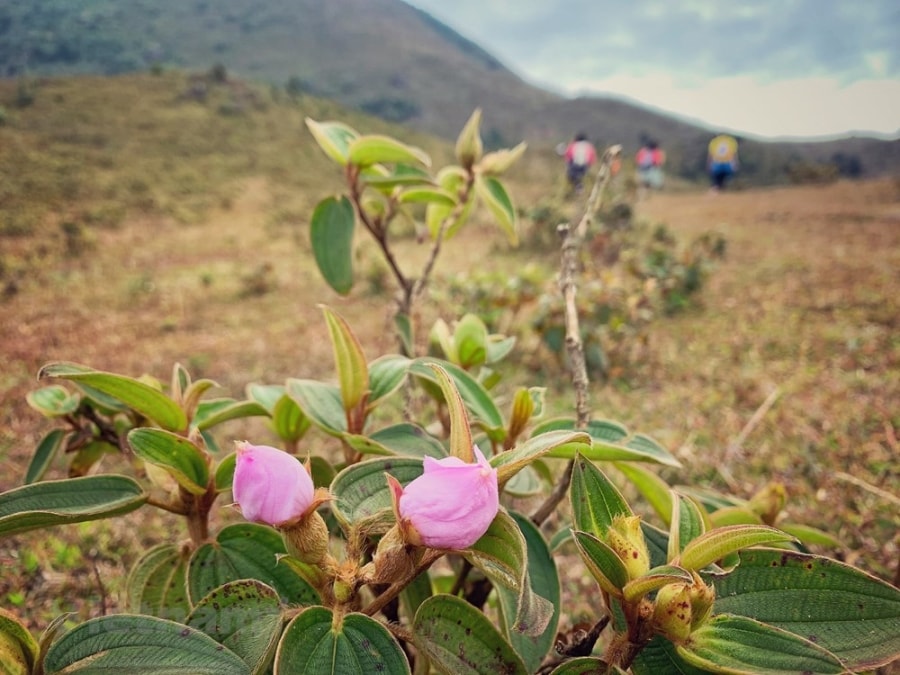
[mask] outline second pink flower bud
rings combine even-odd
[[[487,530],[499,511],[499,492],[497,472],[488,462],[477,445],[474,449],[477,462],[469,464],[456,457],[447,457],[439,460],[429,457],[424,457],[423,474],[404,487],[388,474],[388,479],[393,493],[396,513],[401,531],[408,543],[439,549],[461,550],[471,547]]]

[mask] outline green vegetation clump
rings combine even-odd
[[[643,221],[631,222],[628,205],[619,203],[604,214],[607,224],[588,243],[581,263],[584,277],[577,300],[586,359],[590,376],[601,379],[630,377],[640,365],[649,332],[658,328],[658,320],[698,307],[702,301],[700,292],[716,265],[726,254],[727,242],[722,235],[708,231],[685,243],[667,226]],[[491,332],[512,333],[532,347],[525,359],[532,368],[547,369],[546,352],[553,355],[551,370],[556,371],[565,363],[565,315],[559,302],[554,267],[557,261],[550,256],[535,256],[536,241],[546,246],[551,229],[547,224],[562,215],[552,207],[543,204],[530,212],[535,221],[529,240],[530,262],[511,274],[504,271],[478,271],[449,277],[444,290],[435,289],[439,304],[452,314],[467,311],[479,314]]]

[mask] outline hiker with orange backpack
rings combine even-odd
[[[708,167],[711,183],[711,192],[716,193],[723,189],[727,181],[738,171],[738,144],[736,139],[726,134],[720,134],[710,141],[708,149]]]

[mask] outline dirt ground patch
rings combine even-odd
[[[747,498],[772,479],[787,485],[789,519],[819,527],[844,541],[847,547],[830,553],[889,579],[896,573],[900,534],[900,467],[897,434],[900,424],[900,185],[895,180],[727,193],[713,197],[702,193],[660,194],[636,206],[637,217],[665,223],[680,237],[715,229],[726,237],[729,251],[703,291],[702,307],[657,324],[650,335],[644,371],[652,374],[628,387],[593,386],[592,399],[597,416],[617,419],[660,440],[684,462],[684,469],[663,474],[672,483],[730,489]],[[388,295],[379,292],[365,249],[360,255],[361,284],[345,299],[327,289],[311,263],[305,222],[271,218],[277,206],[263,178],[236,186],[229,207],[218,210],[205,224],[180,225],[168,220],[132,220],[116,230],[97,230],[86,253],[46,263],[1,304],[5,319],[0,326],[0,430],[1,490],[18,485],[39,437],[50,427],[23,402],[41,364],[64,359],[135,376],[147,372],[165,381],[174,362],[184,363],[194,376],[218,381],[222,395],[240,396],[249,382],[281,383],[286,377],[328,378],[334,369],[319,302],[330,304],[350,321],[370,358],[395,350]],[[141,512],[118,521],[13,538],[0,543],[0,604],[22,593],[48,613],[76,610],[85,618],[118,607],[117,592],[139,541],[149,545],[167,525],[164,517]],[[503,248],[483,240],[450,242],[438,272],[495,263]],[[399,242],[400,256],[425,255],[410,237]],[[747,425],[774,390],[778,397],[751,427]],[[566,390],[550,393],[565,405]]]

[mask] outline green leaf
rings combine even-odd
[[[182,401],[186,398],[185,394],[191,383],[191,376],[185,367],[179,363],[174,363],[171,381],[171,393],[174,400],[178,401]],[[212,382],[210,379],[206,382]],[[207,384],[203,386],[208,388]]]
[[[187,596],[186,575],[188,556],[181,546],[174,544],[161,544],[146,551],[133,566],[126,581],[126,604],[129,611],[175,621],[183,621],[190,611],[191,606]]]
[[[486,176],[480,176],[476,181],[475,186],[479,196],[488,208],[501,228],[505,232],[510,243],[514,246],[518,244],[517,221],[516,211],[508,194],[502,183],[494,177]]]
[[[44,671],[47,675],[77,673],[109,673],[185,675],[250,675],[250,671],[239,657],[205,634],[182,624],[153,617],[134,615],[112,615],[89,620],[66,633],[49,648],[44,663]]]
[[[204,431],[227,421],[250,417],[265,416],[269,414],[265,407],[254,401],[238,401],[229,398],[203,401],[199,403],[193,421],[199,431]]]
[[[445,359],[454,363],[458,363],[459,359],[454,341],[448,324],[443,319],[439,317],[432,327],[429,337],[430,342],[440,347]]]
[[[673,560],[693,541],[705,533],[708,528],[708,519],[706,513],[700,505],[689,497],[674,493],[673,498],[673,508],[670,527],[668,556],[669,560]]]
[[[423,474],[423,462],[420,458],[387,457],[368,460],[351,465],[337,474],[330,488],[335,498],[331,505],[335,517],[345,526],[358,525],[366,522],[367,531],[374,534],[387,531],[394,522],[391,495],[384,474],[390,472],[403,486]]]
[[[317,606],[306,609],[291,621],[281,638],[276,655],[275,672],[287,675],[318,675],[327,673],[345,675],[370,675],[374,673],[397,674],[410,673],[409,664],[400,646],[385,627],[376,620],[359,613],[351,613],[337,618],[330,609]]]
[[[525,152],[527,145],[524,141],[511,149],[501,149],[485,154],[479,163],[477,169],[484,175],[500,175],[509,169]]]
[[[517,613],[512,619],[511,625],[514,630],[527,636],[539,636],[545,631],[554,615],[554,608],[549,601],[533,592],[532,585],[529,577],[526,540],[517,523],[502,509],[492,522],[485,534],[469,549],[461,553],[472,565],[480,570],[496,585],[504,586],[516,594]]]
[[[844,673],[845,669],[834,655],[816,644],[791,633],[745,617],[725,615],[714,617],[692,632],[687,642],[677,647],[678,654],[692,665],[715,672],[742,673],[753,675],[800,673]]]
[[[515,650],[522,658],[529,672],[535,672],[555,642],[561,603],[560,581],[555,562],[544,538],[540,531],[527,517],[517,513],[510,513],[525,538],[527,549],[527,564],[529,581],[533,595],[539,595],[548,601],[553,610],[552,615],[543,632],[536,635],[527,635],[514,629],[514,621],[518,613],[518,596],[514,591],[502,585],[496,587],[503,618],[501,625],[503,632]]]
[[[487,344],[487,355],[486,362],[489,364],[495,363],[506,357],[512,351],[518,339],[514,336],[505,337],[501,335],[493,334],[489,336]]]
[[[298,405],[311,422],[330,435],[338,436],[347,431],[347,422],[339,387],[314,380],[298,379],[290,378],[287,382],[288,394]]]
[[[281,631],[283,614],[278,594],[270,587],[257,580],[245,579],[227,583],[211,592],[197,603],[184,623],[205,633],[240,657],[255,675],[264,673],[273,660]]]
[[[364,455],[379,455],[386,456],[395,454],[391,449],[383,445],[369,436],[361,434],[356,434],[344,433],[341,437],[350,447],[358,453]]]
[[[636,675],[658,675],[662,674],[683,675],[709,675],[709,671],[705,669],[701,670],[687,663],[679,656],[673,643],[658,633],[637,655],[630,670]]]
[[[652,438],[643,434],[637,433],[628,439],[625,444],[626,448],[638,453],[642,459],[635,458],[635,461],[645,461],[657,463],[675,467],[680,467],[681,463],[668,452],[665,448]]]
[[[61,480],[40,482],[20,487],[0,494],[0,537],[36,529],[41,529],[64,524],[82,522],[121,515],[139,509],[146,501],[148,496],[140,485],[129,477],[107,474]]]
[[[401,423],[382,429],[370,434],[370,438],[398,455],[416,457],[430,456],[439,459],[447,457],[447,451],[438,439],[432,436],[425,430],[415,424]]]
[[[676,467],[681,467],[680,462],[660,445],[645,435],[637,434],[630,436],[626,428],[617,423],[604,420],[595,420],[590,422],[585,430],[591,435],[593,442],[591,448],[584,451],[565,446],[556,449],[550,456],[561,458],[573,458],[577,451],[590,461],[617,461],[646,462]],[[533,431],[533,435],[551,430],[575,428],[575,419],[560,418],[547,421],[537,426]]]
[[[748,616],[811,640],[839,657],[847,668],[855,671],[872,670],[889,663],[900,655],[900,590],[856,568],[824,557],[774,549],[754,549],[740,552],[741,564],[726,576],[703,575],[715,585],[717,596],[713,612]]]
[[[466,172],[458,166],[450,166],[442,169],[438,172],[437,179],[440,186],[450,194],[458,195],[463,190],[468,179]],[[426,225],[433,239],[437,238],[441,225],[456,212],[457,204],[452,207],[432,203],[426,207]],[[444,239],[448,240],[457,233],[467,221],[474,207],[475,201],[474,197],[471,193],[468,200],[462,209],[452,221],[447,221],[444,233]]]
[[[33,659],[29,662],[22,645],[17,639],[5,632],[2,625],[0,625],[0,674],[5,675],[29,675],[32,671]]]
[[[576,529],[592,534],[603,540],[615,517],[632,515],[632,511],[622,495],[601,470],[581,456],[576,456],[569,496],[573,511],[573,518]]]
[[[779,529],[797,539],[804,545],[815,545],[835,548],[840,549],[843,545],[843,543],[828,533],[817,528],[800,524],[786,523],[779,523]]]
[[[311,426],[311,422],[292,398],[285,393],[278,400],[271,413],[273,427],[279,438],[290,443],[295,442],[302,438]]]
[[[589,532],[573,531],[572,534],[577,548],[587,568],[603,590],[617,597],[622,597],[622,590],[629,579],[629,574],[618,554],[599,538]]]
[[[520,470],[532,462],[549,453],[555,448],[563,444],[582,445],[586,448],[590,443],[590,437],[583,432],[567,431],[563,430],[547,432],[533,437],[511,449],[491,457],[490,464],[498,470],[498,481],[501,486]]]
[[[440,188],[424,186],[417,186],[403,190],[399,195],[398,201],[402,204],[411,203],[431,203],[449,206],[455,205],[455,196]]]
[[[697,571],[729,554],[752,546],[779,542],[792,541],[793,537],[775,528],[761,525],[734,525],[712,530],[691,541],[684,549],[681,554],[679,564],[688,570]]]
[[[233,476],[236,466],[236,452],[232,452],[221,459],[217,464],[214,475],[214,479],[216,492],[224,492],[232,489],[233,480]]]
[[[404,354],[413,354],[415,350],[415,346],[413,334],[413,325],[409,315],[404,313],[396,313],[394,316],[394,323],[399,341],[400,339],[401,348]]]
[[[189,416],[193,415],[200,402],[201,397],[209,390],[220,386],[215,381],[205,378],[192,382],[186,370],[181,369],[186,385],[182,400],[173,395],[176,401],[181,400],[183,408]],[[176,377],[173,373],[173,379],[181,380],[181,377]],[[180,364],[176,364],[176,369],[181,368]]]
[[[425,185],[434,185],[434,180],[430,174],[421,167],[399,163],[393,166],[393,170],[380,165],[374,165],[361,169],[360,174],[365,183],[387,194],[391,193],[396,186]]]
[[[469,169],[483,157],[483,143],[480,133],[481,116],[482,112],[480,108],[476,108],[467,121],[457,138],[455,146],[455,153],[457,161],[465,168]]]
[[[335,469],[332,465],[326,458],[320,456],[312,455],[308,459],[311,476],[315,487],[328,488],[336,475]]]
[[[177,481],[179,485],[192,494],[199,495],[206,493],[209,477],[209,468],[205,453],[187,438],[163,430],[151,428],[141,428],[130,431],[127,438],[136,455],[146,462],[163,468]]]
[[[274,416],[275,407],[286,393],[286,387],[279,385],[269,385],[249,384],[246,388],[248,399],[253,400],[264,408],[270,416]]]
[[[464,370],[447,361],[426,357],[422,357],[414,360],[410,367],[410,373],[436,384],[438,383],[437,377],[428,364],[436,364],[443,368],[450,376],[463,401],[468,409],[487,432],[498,430],[502,433],[504,428],[503,418],[492,398],[485,388]]]
[[[367,404],[367,410],[371,410],[381,401],[398,390],[405,381],[411,361],[408,357],[400,355],[384,355],[368,364],[369,382],[369,396]]]
[[[34,638],[25,626],[10,612],[0,607],[0,671],[5,675],[29,675],[38,659],[39,647]]]
[[[438,383],[441,389],[446,406],[450,429],[449,449],[450,455],[470,464],[475,462],[474,445],[465,406],[458,390],[446,370],[436,363],[432,363],[428,366],[434,371]]]
[[[351,141],[348,147],[348,159],[350,163],[361,166],[366,166],[383,163],[419,163],[427,167],[431,165],[431,160],[427,153],[419,148],[408,145],[388,136],[380,135],[363,135]]]
[[[195,603],[223,584],[240,579],[256,579],[274,588],[285,603],[310,604],[320,601],[317,592],[286,565],[278,565],[278,557],[286,552],[281,536],[274,529],[251,523],[238,523],[224,527],[216,537],[215,541],[203,544],[192,554],[188,569],[188,591],[191,601]]]
[[[70,393],[66,388],[60,385],[52,385],[30,392],[26,396],[26,400],[29,405],[44,416],[50,418],[62,417],[74,413],[80,404],[82,398],[78,395]]]
[[[47,433],[42,439],[38,445],[26,471],[24,480],[24,484],[28,485],[38,481],[43,477],[61,448],[67,434],[66,430],[60,429],[54,429]]]
[[[668,563],[668,533],[642,520],[641,523],[641,529],[650,554],[650,562],[651,568],[661,566]]]
[[[628,602],[634,602],[649,593],[671,583],[693,583],[693,578],[690,572],[674,565],[663,565],[651,569],[645,574],[628,582],[623,588],[624,599]]]
[[[591,438],[596,442],[615,443],[629,436],[629,431],[622,424],[612,421],[599,419],[589,421],[587,428],[583,430],[590,434]],[[574,430],[577,422],[571,418],[555,418],[546,421],[535,427],[533,434],[542,433],[553,430]]]
[[[487,328],[481,318],[474,314],[468,313],[458,321],[453,334],[453,340],[458,360],[458,365],[467,370],[485,363],[487,355],[487,347],[488,333]]]
[[[343,123],[331,121],[327,122],[317,122],[308,117],[304,119],[309,130],[318,144],[329,158],[341,165],[346,165],[349,153],[349,144],[360,136],[357,131]]]
[[[527,465],[511,477],[503,486],[503,494],[518,498],[532,497],[538,495],[544,490],[545,486],[537,472],[534,469],[532,465]]]
[[[322,199],[315,208],[311,219],[310,230],[311,244],[317,265],[325,281],[340,295],[348,295],[353,284],[353,257],[352,253],[355,224],[355,216],[352,204],[346,197],[337,198],[332,196]]]
[[[525,675],[529,672],[519,656],[484,614],[461,598],[449,595],[436,595],[423,602],[416,614],[413,625],[413,635],[416,646],[427,655],[433,665],[441,672],[447,675],[494,675],[501,672],[510,675]]]
[[[610,670],[608,665],[601,659],[597,657],[578,657],[566,661],[552,671],[550,675],[605,675],[608,673],[616,672]]]
[[[722,527],[730,525],[747,524],[754,524],[759,525],[763,524],[761,518],[754,512],[746,506],[730,506],[716,510],[709,514],[709,519],[714,527]]]
[[[671,523],[673,503],[670,486],[652,471],[638,463],[628,462],[614,462],[615,466],[639,491],[649,504],[668,527]]]
[[[85,400],[100,413],[109,416],[128,411],[129,407],[119,400],[111,396],[81,382],[75,384],[81,391]]]
[[[401,592],[400,599],[402,615],[406,617],[414,617],[416,612],[424,601],[433,596],[433,592],[431,578],[427,571],[420,574]]]
[[[345,320],[330,308],[324,305],[320,305],[325,317],[333,349],[343,403],[344,410],[348,412],[354,410],[369,390],[369,377],[367,363],[360,343]]]
[[[71,478],[79,477],[88,475],[96,464],[97,465],[104,456],[108,454],[118,454],[119,451],[117,447],[105,441],[91,440],[75,452],[68,468],[68,477]]]
[[[65,362],[59,362],[45,365],[38,374],[39,379],[54,377],[82,383],[94,388],[119,400],[142,415],[164,428],[173,431],[184,431],[187,426],[187,417],[181,407],[160,391],[141,381],[120,375],[99,371],[77,364]]]

